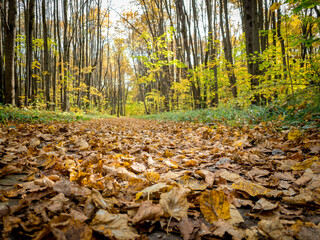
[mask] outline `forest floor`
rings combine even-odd
[[[301,130],[293,128],[286,130],[281,130],[271,123],[264,123],[253,126],[232,127],[219,123],[209,126],[197,123],[147,120],[124,118],[112,118],[80,122],[43,124],[23,123],[0,125],[0,231],[3,239],[73,239],[77,240],[94,239],[208,239],[320,239],[320,129]]]

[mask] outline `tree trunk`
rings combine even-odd
[[[63,38],[64,44],[64,51],[63,60],[65,69],[68,69],[69,59],[69,51],[67,34],[68,32],[68,0],[64,0],[63,2],[64,20],[64,40]],[[68,80],[69,76],[68,75],[68,71],[62,70],[64,71],[63,88],[64,95],[63,107],[63,111],[69,111],[69,99],[68,84]]]
[[[221,33],[223,40],[224,50],[226,61],[227,59],[226,68],[227,72],[230,83],[232,94],[235,99],[237,96],[236,77],[235,77],[233,60],[232,53],[232,47],[230,37],[229,23],[228,16],[227,0],[223,0],[225,1],[223,3],[222,0],[220,0],[220,21]],[[223,21],[223,17],[222,15],[224,11],[225,21],[225,28],[226,34],[224,31]]]
[[[30,97],[31,97],[30,87],[32,83],[32,64],[33,60],[32,41],[32,35],[34,27],[34,18],[35,4],[35,0],[29,0],[27,5],[28,5],[26,10],[25,10],[26,40],[26,66],[25,87],[25,106],[28,106]]]
[[[15,81],[15,66],[14,62],[15,56],[15,48],[16,28],[17,6],[17,0],[10,0],[9,3],[8,15],[7,22],[7,26],[5,26],[5,53],[4,51],[5,59],[5,80],[4,103],[6,104],[10,104],[15,105],[15,89],[14,85]]]
[[[46,100],[47,110],[49,110],[50,106],[50,82],[49,67],[49,63],[48,44],[48,35],[47,31],[46,14],[45,0],[42,0],[42,16],[43,30],[44,50],[44,69],[43,67],[44,74],[43,72],[45,83],[45,94],[46,98],[44,99]]]
[[[246,48],[247,62],[248,72],[251,76],[251,86],[252,90],[256,90],[259,84],[259,80],[258,77],[261,73],[259,69],[259,62],[255,59],[260,52],[259,37],[258,15],[257,10],[257,0],[242,0],[244,29],[246,42]],[[255,104],[260,102],[260,96],[256,93],[253,102]]]

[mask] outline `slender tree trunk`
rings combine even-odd
[[[230,37],[229,22],[228,15],[227,0],[223,0],[225,1],[223,3],[222,0],[220,0],[220,19],[221,33],[223,40],[224,49],[225,57],[227,61],[226,66],[227,72],[231,87],[232,94],[235,99],[237,96],[236,77],[235,77],[233,60],[232,51],[232,47]],[[224,32],[223,20],[223,16],[222,15],[224,11],[225,21],[225,31],[227,32]]]
[[[50,81],[49,66],[49,62],[48,43],[48,35],[46,19],[46,9],[45,0],[42,0],[42,19],[43,29],[44,49],[44,70],[43,68],[44,74],[43,72],[45,83],[45,92],[47,108],[48,110],[50,107]]]
[[[10,0],[9,5],[7,21],[7,26],[5,26],[5,53],[4,51],[5,59],[5,84],[4,99],[5,104],[10,104],[15,105],[15,64],[14,62],[15,58],[15,44],[16,32],[17,4],[17,0]]]
[[[25,106],[28,106],[31,95],[32,74],[32,70],[31,68],[33,60],[32,41],[33,32],[34,28],[34,18],[35,4],[35,0],[28,0],[27,8],[25,11],[25,22],[26,28],[25,26],[26,32],[26,66],[25,87]]]
[[[64,24],[64,40],[63,38],[64,46],[64,52],[63,59],[65,71],[64,69],[63,89],[64,95],[63,107],[63,111],[69,111],[69,101],[68,82],[69,78],[68,74],[69,64],[69,54],[68,37],[67,32],[68,34],[68,0],[64,0],[63,2]]]
[[[4,103],[4,63],[3,65],[4,61],[3,44],[4,40],[3,36],[4,28],[3,21],[3,17],[1,13],[0,16],[0,104]],[[0,2],[3,7],[4,5],[4,1],[2,0]]]

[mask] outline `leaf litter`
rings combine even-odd
[[[180,239],[314,239],[320,232],[320,134],[318,129],[281,131],[273,125],[261,124],[252,128],[248,126],[230,127],[223,125],[208,126],[197,123],[189,123],[163,122],[125,118],[92,120],[87,122],[41,124],[20,124],[0,127],[0,230],[2,239],[154,239],[158,237]]]

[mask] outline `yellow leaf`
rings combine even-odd
[[[200,198],[200,209],[202,213],[208,222],[212,223],[218,220],[218,219],[222,219],[226,220],[231,218],[230,211],[230,204],[224,192],[220,190],[211,190],[213,191],[203,193]]]
[[[51,126],[48,127],[48,131],[52,134],[56,131],[55,127],[51,125]]]
[[[234,183],[233,183],[231,187],[234,189],[246,192],[247,193],[251,196],[263,195],[267,194],[270,190],[260,185],[256,184],[253,183],[245,180],[240,180]]]
[[[155,182],[159,180],[160,176],[158,173],[154,172],[148,172],[144,174],[145,178],[151,182]]]
[[[300,131],[296,129],[297,130],[293,130],[288,133],[288,140],[293,140],[293,141],[298,139],[301,135],[301,131]]]
[[[174,155],[173,151],[169,150],[165,150],[164,155],[163,153],[163,157],[168,158],[175,156]]]
[[[292,170],[305,170],[310,167],[313,163],[319,160],[319,157],[315,156],[315,157],[307,159],[306,160],[291,167]]]
[[[273,3],[270,8],[270,11],[273,12],[276,10],[278,10],[281,5],[281,3]]]

